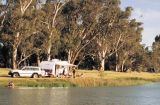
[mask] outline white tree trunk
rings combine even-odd
[[[116,62],[116,72],[118,72],[118,64]]]
[[[50,54],[51,50],[51,47],[49,47],[47,53],[47,60],[50,61],[51,59],[51,52]]]
[[[123,60],[121,70],[123,73],[124,69],[125,60]]]
[[[117,73],[119,68],[118,65],[118,55],[116,51],[116,71]]]
[[[122,66],[121,64],[122,68],[121,66],[121,71],[124,72],[124,67],[128,57],[127,53],[125,53],[125,57],[122,62]]]
[[[102,55],[100,55],[100,63],[101,61],[100,66],[100,70],[104,71],[105,69],[105,58],[106,52],[104,51],[102,51]]]
[[[51,59],[51,54],[52,42],[52,38],[51,40],[52,36],[52,31],[49,36],[48,44],[47,55],[47,60],[50,61]]]
[[[105,59],[101,59],[101,63],[100,68],[101,66],[100,70],[104,71],[105,69]]]
[[[17,49],[18,48],[14,47],[13,48],[12,61],[12,68],[15,69],[17,68]]]
[[[55,7],[55,11],[54,11],[54,14],[52,19],[52,22],[51,22],[51,27],[49,27],[49,25],[48,25],[48,28],[50,30],[50,28],[51,28],[51,30],[53,30],[55,28],[56,17],[57,17],[59,11],[65,5],[66,2],[68,2],[67,0],[66,2],[62,3],[60,1],[58,1],[59,2],[54,4],[54,7]],[[53,37],[53,31],[51,31],[50,35],[49,34],[48,49],[47,49],[47,59],[49,61],[51,60],[52,38]],[[48,24],[49,24],[49,23]]]
[[[12,58],[12,65],[13,69],[16,69],[17,67],[17,50],[20,43],[19,44],[19,39],[20,33],[18,31],[15,37],[14,42],[12,48],[13,48],[12,51],[13,49]]]
[[[40,58],[38,54],[37,55],[37,61],[38,67],[40,64]]]

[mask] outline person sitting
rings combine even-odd
[[[9,89],[10,88],[14,88],[15,86],[13,82],[14,81],[10,81],[8,84]]]

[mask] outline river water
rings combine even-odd
[[[18,88],[12,89],[4,88],[0,88],[0,105],[160,105],[160,83],[152,83],[154,84],[149,84],[141,86],[137,86],[117,87],[109,87],[89,88],[48,88],[50,89],[42,88]]]

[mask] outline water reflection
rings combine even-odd
[[[9,100],[9,105],[61,105],[62,101],[65,103],[67,102],[67,99],[63,97],[67,97],[68,91],[67,91],[64,89],[17,89],[15,90],[16,89],[12,90],[9,96],[10,96],[8,100]]]
[[[0,91],[0,105],[159,105],[160,103],[160,84],[151,84],[142,86],[126,87],[118,87],[110,88],[112,87],[106,88],[59,88],[47,89],[39,88],[41,89],[33,88],[27,88],[13,89],[1,88]]]

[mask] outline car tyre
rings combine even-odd
[[[32,76],[32,78],[39,78],[39,75],[36,73],[35,72]]]
[[[14,78],[19,77],[19,74],[17,73],[13,73],[12,76]]]

